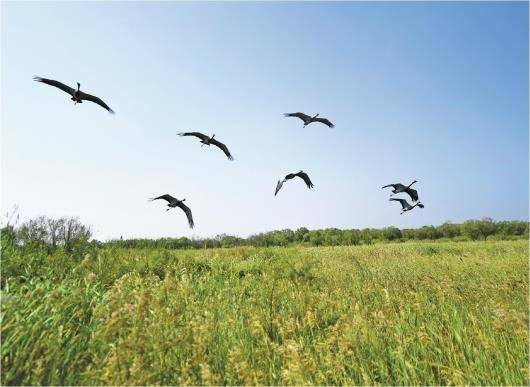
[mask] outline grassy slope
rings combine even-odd
[[[2,296],[2,384],[439,384],[526,384],[528,371],[528,240],[504,242],[414,243],[351,247],[307,248],[244,248],[192,251],[134,250],[106,250],[81,262],[61,254],[43,259],[4,254],[2,265],[5,285]],[[6,279],[16,271],[20,276]]]

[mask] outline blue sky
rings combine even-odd
[[[1,204],[3,213],[18,204],[22,220],[42,214],[53,216],[77,216],[92,226],[98,239],[119,237],[208,236],[224,233],[245,236],[255,232],[304,226],[312,228],[410,227],[489,216],[498,219],[528,219],[528,3],[181,3],[1,3]],[[33,74],[56,79],[100,96],[117,112],[113,117],[95,104],[74,105],[62,91],[32,81]],[[389,192],[380,189],[383,184],[415,180],[425,209],[399,215],[399,204],[388,202]],[[184,215],[177,210],[166,212],[164,203],[146,201],[149,197],[165,193],[186,199],[194,214],[196,229],[189,230]],[[230,163],[218,149],[202,147],[195,139],[175,136],[184,129],[213,134],[228,145],[236,160]],[[337,126],[333,129],[314,124],[303,129],[300,121],[283,117],[282,113],[299,111],[329,117]],[[288,182],[276,198],[273,194],[278,177],[302,169],[310,174],[316,189],[309,191],[300,180]]]

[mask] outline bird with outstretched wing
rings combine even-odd
[[[309,189],[313,188],[313,184],[310,179],[306,172],[300,171],[301,172],[287,174],[283,179],[278,180],[274,195],[276,196],[279,191],[282,187],[285,182],[294,178],[295,177],[300,177],[306,184]]]
[[[334,125],[334,124],[330,122],[327,118],[320,118],[318,113],[312,117],[308,115],[301,112],[297,112],[295,113],[284,113],[285,118],[286,117],[295,117],[301,119],[304,123],[304,127],[312,123],[313,122],[319,122],[324,124],[333,129]]]
[[[72,100],[76,103],[82,103],[83,100],[90,101],[97,104],[107,110],[109,113],[114,114],[114,111],[102,100],[99,97],[80,91],[80,83],[77,83],[78,87],[77,90],[66,85],[58,81],[50,79],[35,76],[32,78],[36,81],[58,88],[63,91],[72,96]]]
[[[222,150],[229,160],[233,161],[233,157],[225,144],[215,139],[215,134],[211,137],[199,132],[181,132],[183,133],[178,133],[179,136],[193,136],[198,138],[202,141],[199,141],[204,145],[209,145],[207,146],[213,145],[217,147]]]
[[[188,207],[183,203],[186,199],[179,200],[172,196],[168,194],[164,194],[164,195],[149,199],[149,201],[160,200],[158,199],[166,200],[168,203],[168,208],[165,210],[168,211],[172,208],[178,207],[182,209],[187,217],[190,228],[194,228],[194,223],[192,215],[191,209]]]

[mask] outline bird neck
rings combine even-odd
[[[414,181],[408,185],[407,188],[409,188],[418,181]]]

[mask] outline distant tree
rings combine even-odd
[[[71,251],[74,247],[87,244],[91,237],[91,232],[90,227],[83,225],[78,218],[66,218],[54,219],[41,216],[29,220],[25,222],[16,230],[17,238],[24,247],[45,247],[52,250],[62,245],[66,250]]]
[[[485,240],[489,235],[493,235],[496,231],[496,225],[491,218],[485,218],[481,220],[469,220],[463,223],[461,227],[463,234],[473,240],[483,239]]]
[[[28,247],[45,247],[48,241],[47,225],[47,221],[45,217],[41,216],[36,218],[31,219],[23,223],[17,231],[17,235],[23,246]]]
[[[350,230],[346,230],[342,231],[341,240],[341,244],[346,245],[358,245],[360,242],[361,238],[361,234],[359,230],[352,229]]]
[[[74,246],[84,244],[88,242],[92,235],[90,227],[85,226],[80,222],[78,218],[61,218],[59,233],[62,231],[62,242],[67,250],[72,250]]]
[[[319,230],[313,230],[308,232],[308,240],[311,245],[316,246],[320,246],[322,245],[324,240],[322,234],[323,233]]]
[[[392,241],[398,239],[400,239],[402,235],[401,230],[393,226],[391,226],[384,229],[383,230],[383,237],[387,240]]]
[[[459,225],[453,224],[450,222],[446,222],[439,226],[439,231],[441,232],[443,237],[447,238],[451,238],[462,235],[461,234],[461,229]]]
[[[308,229],[304,227],[300,227],[295,231],[294,236],[295,241],[300,242],[304,241],[305,234],[306,235],[309,231]]]
[[[373,242],[374,236],[372,233],[372,230],[368,228],[364,228],[366,229],[361,230],[361,238],[364,244],[370,244]]]
[[[323,245],[332,246],[338,245],[341,243],[342,235],[342,231],[336,228],[327,228],[329,229],[322,230]]]
[[[220,242],[221,247],[225,247],[225,248],[237,246],[239,243],[239,238],[237,238],[237,237],[224,234],[223,235]]]
[[[61,240],[61,234],[64,227],[65,218],[57,219],[47,218],[45,220],[47,228],[48,236],[48,241],[52,248],[55,249]]]

